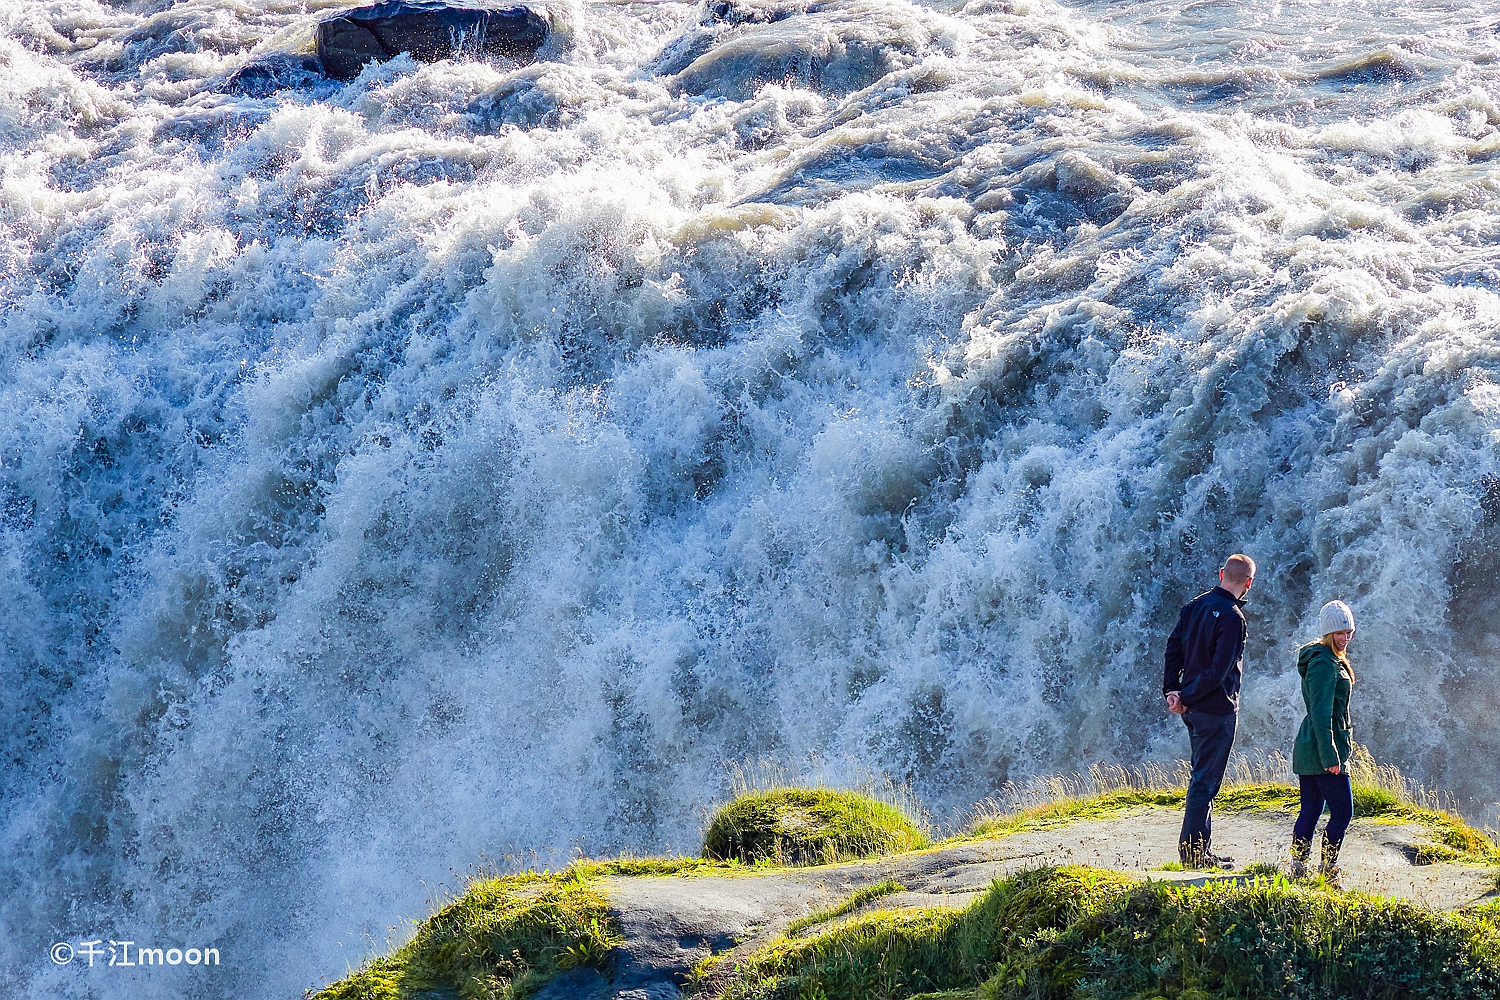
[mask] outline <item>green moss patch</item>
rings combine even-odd
[[[581,859],[560,872],[533,872],[476,881],[457,899],[420,924],[411,941],[389,954],[369,961],[343,979],[320,990],[308,990],[308,1000],[427,1000],[432,990],[455,990],[462,1000],[523,1000],[556,975],[578,965],[601,966],[621,938],[596,881],[607,876],[679,876],[745,874],[752,870],[741,863],[681,857],[621,858],[605,860]]]
[[[892,1000],[928,994],[1001,1000],[1032,998],[1111,1000],[1166,998],[1213,1000],[1279,1000],[1304,997],[1349,1000],[1419,997],[1500,997],[1500,907],[1485,907],[1459,914],[1435,913],[1405,902],[1270,879],[1197,887],[1133,881],[1108,871],[1067,868],[1037,870],[999,882],[966,911],[897,910],[856,918],[807,938],[777,941],[740,964],[722,997],[736,1000]]]
[[[780,939],[750,957],[738,967],[721,996],[725,1000],[819,1000],[907,998],[917,994],[975,987],[987,978],[998,960],[1041,931],[1065,926],[1134,881],[1117,873],[1088,869],[1067,869],[1053,879],[1024,875],[999,883],[966,910],[938,908],[888,910],[859,917],[803,939]]]
[[[1158,883],[1134,886],[1103,899],[1068,924],[1033,936],[1002,956],[980,994],[988,1000],[1010,1000],[1033,996],[1146,997],[1199,997],[1205,1000],[1276,1000],[1298,997],[1358,1000],[1389,998],[1495,996],[1500,989],[1500,933],[1495,912],[1450,915],[1427,911],[1408,902],[1319,888],[1305,888],[1270,879],[1253,884],[1171,888]]]
[[[910,817],[891,805],[856,792],[830,789],[784,788],[743,794],[716,812],[704,836],[704,858],[790,866],[822,864],[922,849],[930,840]]]
[[[556,974],[579,965],[599,966],[621,939],[604,897],[590,886],[591,879],[583,872],[572,870],[557,874],[529,873],[474,882],[465,893],[421,924],[411,941],[387,956],[373,960],[344,979],[318,991],[309,991],[309,1000],[414,1000],[424,991],[439,988],[455,989],[462,1000],[516,1000],[528,996]]]

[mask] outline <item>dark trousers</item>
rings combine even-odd
[[[1325,836],[1332,845],[1340,845],[1353,816],[1352,787],[1347,773],[1336,775],[1326,772],[1314,775],[1299,775],[1300,795],[1300,809],[1293,833],[1294,840],[1311,840],[1326,801],[1331,817],[1325,829]]]
[[[1193,851],[1208,852],[1211,846],[1212,804],[1221,787],[1237,725],[1237,715],[1213,715],[1189,710],[1182,715],[1190,737],[1192,774],[1186,798],[1185,816],[1179,839],[1180,852],[1185,863]]]

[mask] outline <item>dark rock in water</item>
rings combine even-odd
[[[306,87],[325,78],[319,59],[311,56],[283,56],[260,59],[247,64],[229,76],[221,88],[223,92],[255,98],[266,98],[281,90]]]
[[[722,23],[732,25],[774,23],[794,16],[821,12],[821,5],[803,0],[792,0],[786,3],[775,0],[708,0],[700,15],[701,24]]]
[[[525,60],[531,58],[547,38],[549,26],[545,16],[524,6],[500,8],[461,5],[440,0],[394,0],[343,12],[319,22],[317,36],[318,57],[325,72],[336,79],[353,79],[369,61],[386,59],[404,52],[421,61],[436,61],[462,53],[496,55]]]

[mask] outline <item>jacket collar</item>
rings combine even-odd
[[[1247,603],[1247,599],[1235,598],[1231,592],[1221,586],[1215,586],[1212,592],[1216,593],[1229,600],[1239,607],[1243,607]]]

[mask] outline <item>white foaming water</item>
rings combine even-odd
[[[1229,550],[1257,556],[1241,745],[1285,749],[1301,716],[1292,652],[1333,596],[1355,607],[1359,737],[1416,776],[1488,802],[1500,791],[1497,683],[1497,442],[1500,55],[1495,19],[1462,4],[1280,3],[1246,24],[1243,4],[753,0],[553,5],[554,38],[533,66],[391,60],[346,86],[317,81],[260,97],[225,83],[249,59],[277,59],[292,78],[324,2],[5,0],[0,48],[0,455],[4,736],[0,990],[18,996],[285,998],[356,963],[472,863],[514,852],[692,849],[730,761],[761,757],[892,774],[948,816],[1013,777],[1183,755],[1186,740],[1157,697],[1163,635]],[[220,968],[55,968],[46,946],[92,937],[220,948]]]

